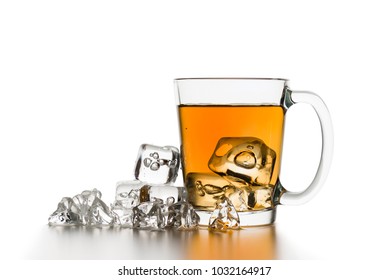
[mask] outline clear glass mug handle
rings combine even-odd
[[[280,198],[279,203],[283,205],[297,205],[305,203],[315,196],[323,184],[327,176],[329,171],[333,153],[333,129],[330,114],[323,100],[319,96],[314,93],[305,91],[293,91],[287,90],[285,95],[284,104],[288,108],[297,103],[303,103],[310,104],[315,110],[320,122],[321,127],[322,141],[321,159],[314,179],[306,189],[300,192],[291,192],[284,188],[281,184],[282,194]]]

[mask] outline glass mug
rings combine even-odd
[[[310,92],[289,90],[287,79],[265,78],[181,78],[175,80],[175,90],[178,108],[181,142],[181,156],[184,182],[188,193],[188,201],[193,205],[200,217],[200,225],[207,225],[217,202],[227,197],[238,213],[241,226],[255,226],[271,224],[275,221],[277,205],[294,205],[301,204],[311,199],[317,192],[327,176],[332,156],[333,136],[331,119],[326,106],[320,97]],[[319,117],[322,134],[322,146],[321,157],[317,172],[311,184],[302,192],[291,192],[284,188],[279,179],[285,114],[292,105],[299,102],[311,104]]]

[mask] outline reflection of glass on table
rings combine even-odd
[[[277,259],[276,248],[276,239],[275,226],[269,226],[246,228],[239,230],[233,230],[225,232],[209,231],[206,229],[201,229],[194,233],[187,248],[187,259],[270,259]]]
[[[93,260],[100,259],[106,260],[111,259],[128,259],[145,260],[168,259],[174,260],[191,259],[195,260],[208,259],[275,259],[279,257],[276,252],[277,246],[276,229],[274,225],[268,226],[246,228],[239,230],[230,230],[225,232],[209,231],[205,226],[197,230],[181,231],[176,230],[154,231],[132,229],[62,226],[52,227],[46,226],[40,230],[36,240],[28,250],[26,259],[89,259]]]

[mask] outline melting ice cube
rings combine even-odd
[[[109,208],[101,199],[101,192],[96,189],[83,191],[81,194],[78,194],[72,198],[64,197],[58,205],[58,209],[49,217],[49,225],[68,224],[87,225],[96,226],[113,225],[114,217]]]
[[[193,207],[190,203],[184,201],[179,203],[178,204],[177,202],[176,207],[180,210],[176,212],[176,222],[175,226],[178,226],[178,229],[183,230],[187,230],[196,229],[198,226],[200,219],[198,215],[195,211]]]
[[[80,208],[76,206],[72,199],[68,197],[64,197],[58,204],[57,210],[55,210],[53,214],[51,214],[48,220],[49,221],[49,225],[80,225],[81,223]]]
[[[146,144],[140,145],[138,156],[136,163],[135,172],[135,178],[141,181],[144,181],[149,183],[164,184],[169,184],[174,183],[177,177],[179,168],[180,159],[179,155],[179,151],[176,147],[170,146],[166,146],[162,147]]]
[[[240,220],[235,208],[229,199],[225,197],[219,199],[216,205],[216,207],[211,216],[209,222],[209,228],[212,229],[222,230],[231,229],[235,229],[239,228]]]
[[[163,184],[157,184],[147,183],[142,181],[136,180],[130,181],[121,181],[117,183],[116,192],[116,201],[120,201],[123,205],[125,204],[129,205],[127,207],[135,206],[142,202],[151,201],[156,198],[161,199],[166,203],[169,198],[173,198],[175,203],[176,202],[183,199],[185,195],[185,189],[182,187],[177,187],[169,185]]]
[[[257,210],[259,210],[272,207],[272,195],[274,187],[271,185],[266,185],[268,186],[253,187],[254,197],[253,203],[254,205],[252,207]]]
[[[86,215],[87,225],[96,226],[107,226],[112,225],[114,221],[114,217],[111,212],[110,208],[99,198],[95,197],[93,201],[91,206],[89,207]]]
[[[144,202],[133,208],[133,227],[141,228],[146,229],[163,229],[165,226],[165,221],[162,212],[160,201],[155,201],[153,202]]]
[[[253,137],[226,137],[220,139],[217,144],[215,150],[208,163],[209,168],[214,172],[222,176],[233,183],[239,183],[259,185],[266,185],[270,183],[276,158],[276,153],[270,148],[260,139]]]
[[[186,183],[188,191],[188,198],[190,202],[197,207],[199,207],[210,210],[214,209],[215,202],[222,196],[227,196],[235,191],[235,187],[233,186],[226,180],[220,176],[214,174],[206,173],[189,173],[186,177]]]

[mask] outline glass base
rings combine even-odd
[[[238,212],[238,213],[240,220],[240,226],[245,227],[256,226],[260,226],[272,224],[274,223],[276,215],[276,208],[265,210],[260,211],[242,212]],[[199,224],[202,226],[208,226],[209,222],[209,220],[213,211],[196,210],[196,213],[200,216],[200,220]]]

